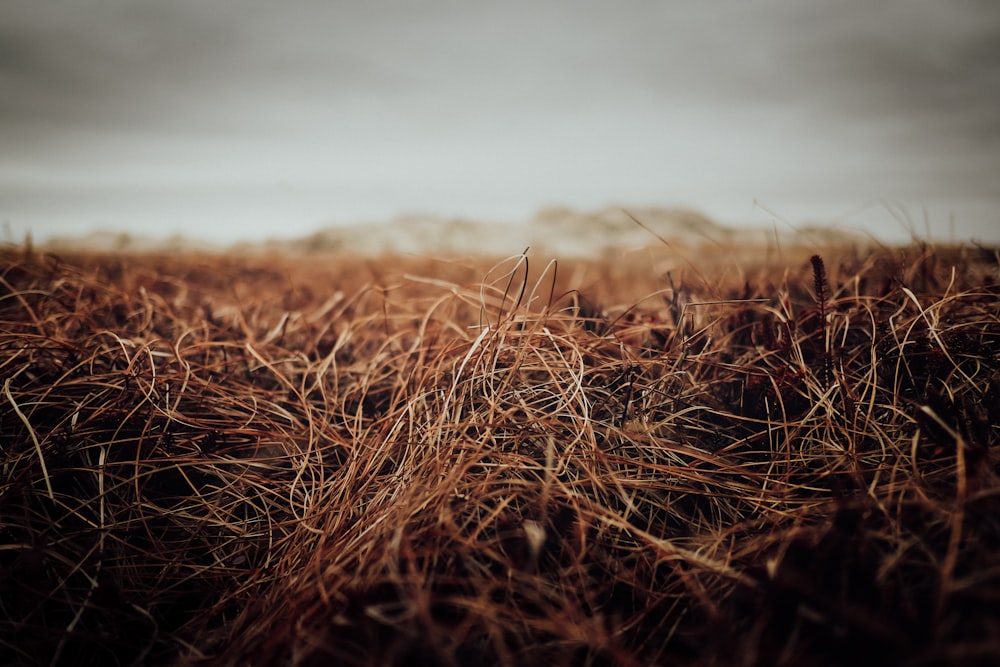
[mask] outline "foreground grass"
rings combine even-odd
[[[1000,414],[998,255],[984,249],[918,246],[872,252],[835,248],[711,260],[653,253],[559,266],[521,257],[500,262],[278,257],[56,257],[8,247],[0,259],[0,662],[31,664],[329,664],[690,665],[993,664],[1000,659],[1000,495],[996,415]]]

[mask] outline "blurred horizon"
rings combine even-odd
[[[71,5],[8,0],[0,10],[0,222],[9,240],[80,236],[99,229],[155,238],[182,236],[219,243],[300,237],[327,227],[415,216],[526,224],[543,208],[557,206],[585,212],[613,207],[690,209],[726,226],[833,225],[862,230],[889,241],[924,233],[936,240],[1000,240],[1000,2],[922,0],[818,0],[622,2],[458,3],[447,0],[346,2],[88,0]]]

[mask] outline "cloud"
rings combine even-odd
[[[858,0],[800,3],[787,0],[648,3],[507,3],[501,4],[376,2],[354,5],[305,1],[280,3],[246,0],[148,2],[102,0],[66,6],[15,0],[0,9],[0,79],[10,93],[0,105],[0,132],[12,124],[46,127],[154,127],[192,129],[202,122],[217,130],[262,116],[287,114],[289,107],[328,109],[378,100],[405,106],[438,97],[444,101],[475,95],[497,105],[570,110],[590,104],[639,104],[800,106],[814,114],[829,108],[860,118],[881,114],[920,118],[922,114],[963,112],[970,131],[997,129],[984,110],[998,99],[1000,16],[990,3],[888,0],[875,4]]]
[[[227,193],[287,181],[304,192],[376,192],[385,206],[427,201],[426,192],[455,201],[474,190],[483,202],[536,202],[589,206],[594,202],[693,203],[718,200],[724,190],[743,202],[793,192],[830,201],[881,195],[996,195],[1000,163],[1000,4],[970,0],[814,0],[619,2],[483,3],[389,0],[360,3],[248,0],[81,0],[69,5],[23,0],[0,3],[0,196],[42,202],[45,188],[92,188],[170,190],[216,185]],[[310,216],[332,200],[316,194]]]
[[[923,144],[955,153],[985,148],[983,143],[1000,149],[1000,53],[1000,8],[999,4],[961,0],[950,2],[896,0],[892,2],[864,3],[857,14],[851,11],[804,11],[800,16],[801,29],[808,37],[798,40],[790,56],[796,60],[800,78],[817,82],[810,90],[816,102],[849,119],[861,119],[886,126],[898,133],[896,141],[902,147]]]

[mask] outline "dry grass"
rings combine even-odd
[[[848,248],[784,251],[756,259],[723,254],[696,264],[665,249],[597,262],[548,263],[519,256],[498,263],[328,257],[56,257],[8,247],[0,258],[0,662],[5,664],[724,665],[994,664],[1000,657],[1000,497],[997,416],[1000,412],[998,257],[992,250],[919,246],[868,253]]]

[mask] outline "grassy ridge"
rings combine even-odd
[[[922,246],[863,253],[850,248],[791,250],[758,258],[728,252],[697,260],[660,249],[619,261],[548,263],[521,256],[498,262],[244,256],[52,256],[9,247],[0,258],[0,662],[31,664],[688,664],[692,665],[991,664],[1000,658],[1000,487],[997,476],[1000,393],[998,256],[992,250]]]

